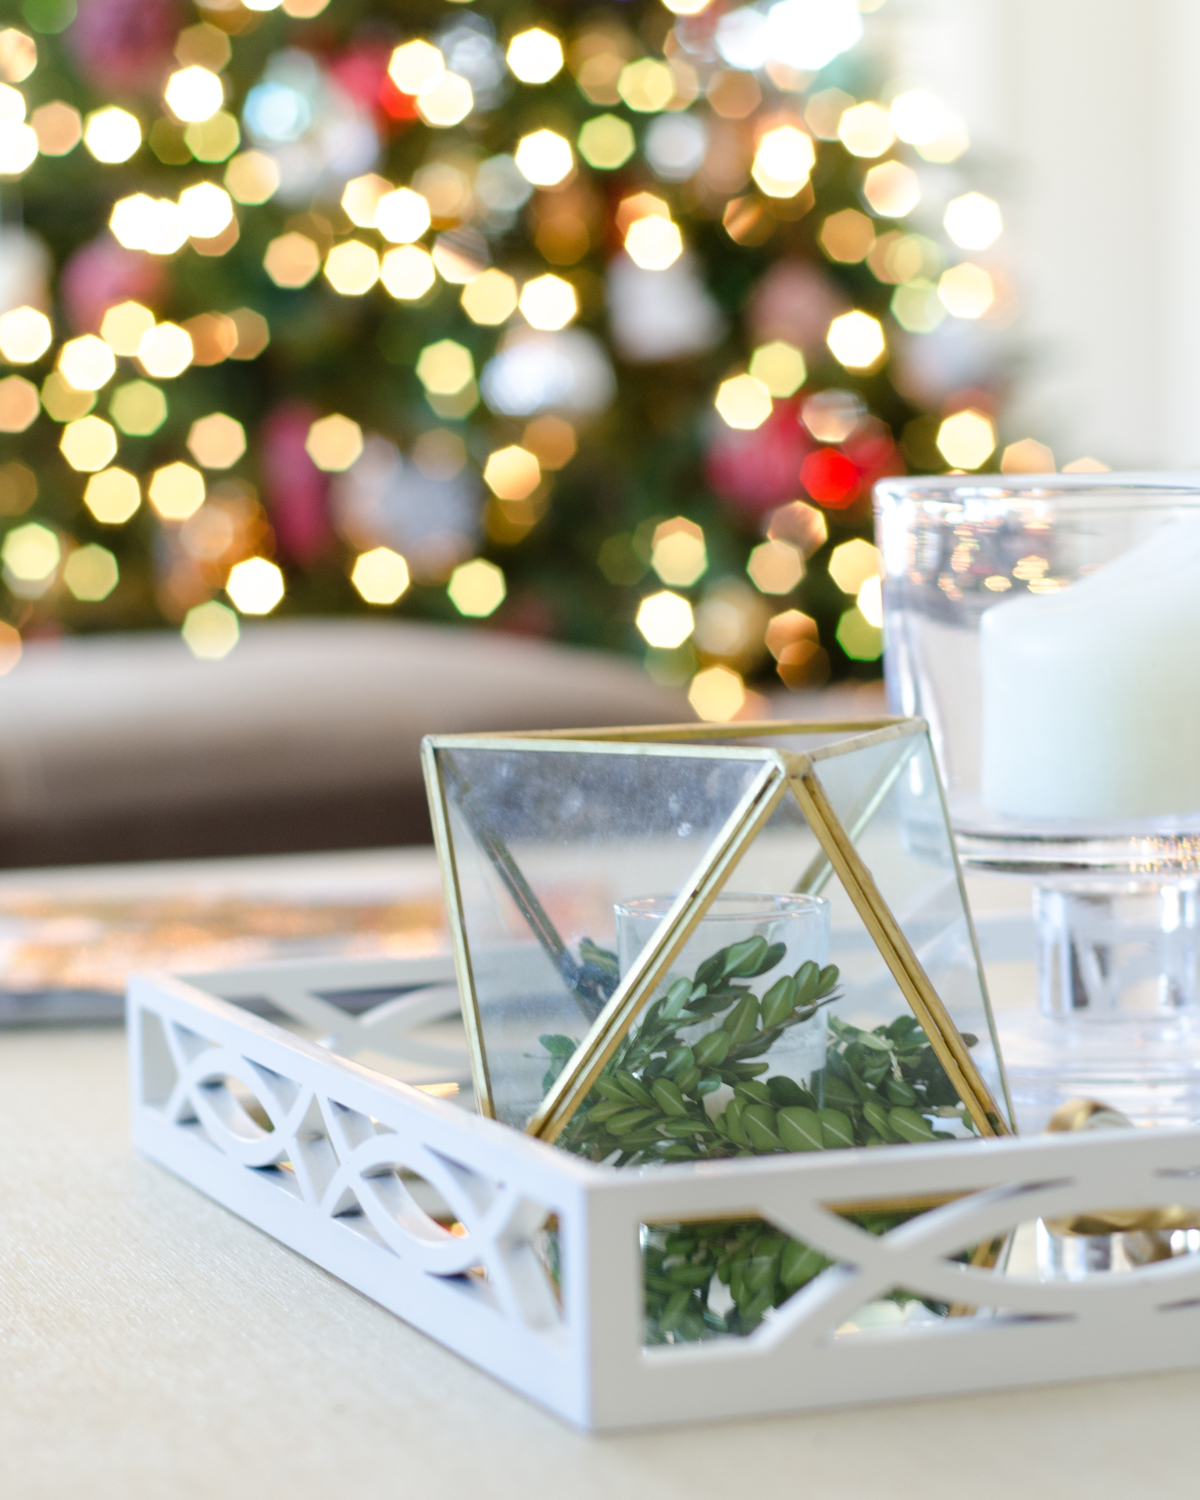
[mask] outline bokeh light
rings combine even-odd
[[[109,221],[113,234],[127,248],[164,256],[173,254],[187,241],[189,231],[179,206],[167,199],[155,199],[139,192],[120,200],[114,205]]]
[[[109,405],[110,416],[123,433],[133,436],[149,436],[160,428],[168,416],[168,403],[162,390],[148,381],[134,380],[116,388]]]
[[[108,597],[116,587],[119,580],[118,561],[110,550],[97,544],[90,544],[74,549],[67,558],[63,570],[63,581],[72,595],[81,602],[98,602]]]
[[[787,198],[795,196],[809,179],[816,157],[812,137],[794,125],[781,125],[765,132],[758,144],[752,167],[752,176],[764,194],[770,197]]]
[[[682,235],[677,225],[669,219],[654,215],[647,215],[631,223],[625,237],[625,248],[631,259],[642,269],[656,271],[665,270],[679,258],[683,249]]]
[[[281,181],[279,169],[273,157],[263,151],[251,150],[233,157],[226,168],[223,179],[226,188],[234,199],[240,203],[252,206],[261,204],[271,198],[278,189]]]
[[[681,596],[668,589],[643,598],[638,610],[635,623],[639,631],[650,646],[661,649],[675,649],[692,634],[695,622],[691,605]]]
[[[193,458],[204,468],[218,470],[227,469],[237,462],[246,451],[246,436],[244,428],[238,420],[222,412],[215,412],[193,422],[187,438],[187,447]]]
[[[688,701],[697,717],[706,722],[723,723],[733,720],[746,704],[746,692],[741,674],[726,666],[716,665],[698,672],[689,684]]]
[[[851,370],[865,370],[873,368],[887,351],[881,322],[869,314],[857,310],[839,316],[832,321],[827,336],[827,343],[830,350],[842,365]]]
[[[343,472],[356,462],[363,452],[364,440],[362,430],[358,423],[343,415],[334,413],[316,420],[310,426],[305,442],[306,451],[316,466],[325,472]]]
[[[56,533],[40,523],[30,522],[12,529],[6,534],[0,551],[6,579],[28,584],[48,583],[57,569],[61,558],[61,547]]]
[[[165,101],[176,118],[186,123],[198,123],[208,120],[220,110],[225,98],[221,80],[216,74],[201,66],[192,65],[175,72],[169,77],[164,92]]]
[[[473,91],[468,80],[454,73],[446,71],[436,81],[420,91],[417,97],[417,111],[426,124],[436,128],[448,128],[458,124],[469,115],[474,106]]]
[[[10,83],[21,83],[35,71],[38,58],[36,43],[30,35],[15,28],[0,29],[0,78]]]
[[[117,106],[108,106],[89,113],[85,122],[83,138],[85,146],[95,159],[106,164],[118,164],[127,161],[139,148],[142,138],[141,126],[135,116]]]
[[[175,462],[158,469],[153,473],[147,490],[151,504],[163,520],[178,522],[185,521],[199,509],[206,497],[205,483],[200,471],[182,462]]]
[[[363,242],[356,240],[348,240],[334,247],[327,256],[324,271],[326,278],[335,291],[345,296],[361,296],[371,289],[379,279],[380,263],[376,252]]]
[[[18,177],[33,163],[38,153],[38,138],[33,128],[21,121],[0,121],[0,176]]]
[[[535,186],[552,187],[564,182],[573,171],[574,161],[572,149],[565,137],[549,129],[541,129],[521,137],[514,154],[514,159],[521,174]]]
[[[517,286],[512,277],[495,267],[483,272],[464,288],[461,298],[462,306],[473,322],[486,326],[496,326],[506,321],[516,309],[518,304]]]
[[[873,211],[883,217],[900,218],[912,212],[918,205],[921,195],[920,184],[915,171],[901,162],[888,161],[870,169],[864,178],[863,195]]]
[[[877,158],[889,149],[895,140],[895,133],[887,111],[874,102],[866,102],[844,110],[839,120],[837,134],[842,143],[852,155],[862,158]]]
[[[515,35],[508,46],[506,60],[511,71],[520,81],[529,84],[543,84],[555,77],[565,63],[562,47],[557,37],[538,26]]]
[[[37,387],[33,383],[18,375],[12,375],[0,380],[0,432],[17,433],[26,431],[33,423],[39,414],[41,405]]]
[[[84,492],[84,504],[98,522],[108,525],[121,525],[135,514],[141,503],[140,489],[136,476],[122,468],[113,466],[95,474],[89,480]]]
[[[410,574],[406,559],[400,554],[385,546],[379,546],[358,556],[351,573],[352,584],[364,601],[371,604],[388,606],[395,603],[410,586]]]
[[[591,167],[598,170],[615,170],[624,165],[636,150],[636,139],[632,128],[627,121],[607,113],[588,120],[580,129],[577,144],[580,154]]]
[[[802,554],[788,542],[769,539],[752,549],[747,564],[747,572],[755,586],[763,593],[777,595],[786,594],[795,589],[804,577],[805,563]]]
[[[425,295],[436,282],[436,269],[429,253],[420,246],[406,245],[384,253],[380,268],[380,279],[390,295],[398,300],[414,301]]]
[[[506,585],[503,572],[497,565],[483,558],[476,558],[455,568],[447,585],[447,595],[459,613],[467,617],[480,618],[490,616],[503,601],[506,595]]]
[[[483,472],[483,478],[496,497],[503,500],[523,500],[531,494],[540,482],[541,472],[537,457],[519,445],[511,445],[489,454]]]
[[[1052,450],[1046,445],[1032,438],[1026,438],[1005,446],[1001,457],[1000,468],[1002,473],[1048,474],[1055,472],[1055,459]]]
[[[321,264],[320,250],[313,240],[297,231],[290,231],[270,241],[264,256],[264,268],[273,282],[282,288],[295,289],[305,286],[316,276]]]
[[[341,205],[351,222],[362,228],[374,227],[376,210],[381,199],[393,191],[392,183],[375,173],[368,173],[348,180],[342,194]]]
[[[621,98],[632,111],[643,113],[652,113],[665,109],[675,95],[675,78],[668,64],[657,59],[645,57],[622,67],[617,83],[617,90]]]
[[[417,39],[398,46],[393,52],[389,61],[388,72],[393,81],[402,92],[415,96],[438,80],[445,73],[445,60],[439,49],[424,40]]]
[[[769,390],[763,382],[748,374],[731,377],[720,384],[715,399],[716,410],[728,426],[742,430],[758,429],[772,412],[772,400]]]
[[[707,570],[708,562],[704,531],[697,524],[683,517],[676,517],[658,525],[654,530],[651,549],[651,566],[663,583],[673,587],[692,587]]]
[[[100,336],[116,354],[127,357],[135,356],[144,337],[155,325],[154,313],[140,303],[130,300],[112,306],[105,312],[101,325]]]
[[[519,309],[526,320],[533,328],[543,331],[559,331],[574,319],[578,311],[577,293],[571,283],[553,274],[544,274],[525,283],[519,298]]]
[[[189,236],[202,239],[214,238],[222,233],[233,220],[235,214],[229,193],[209,181],[193,185],[182,192],[179,199],[179,210]]]
[[[986,270],[968,261],[944,271],[938,283],[937,290],[941,302],[952,315],[964,319],[980,318],[992,305],[995,299],[995,288],[991,277]]]
[[[95,393],[78,391],[66,382],[58,371],[54,370],[44,379],[41,391],[41,407],[52,420],[64,423],[76,420],[92,411],[96,403]]]
[[[65,342],[60,351],[58,361],[59,372],[74,389],[82,391],[98,391],[116,374],[116,356],[108,343],[96,335],[87,334]]]
[[[879,576],[882,571],[882,558],[877,548],[862,538],[857,538],[840,545],[834,549],[829,561],[828,570],[831,578],[844,593],[856,595],[868,578]]]
[[[188,610],[181,630],[182,639],[194,656],[203,660],[220,660],[227,656],[238,643],[240,632],[238,617],[234,611],[214,599]]]
[[[950,466],[966,470],[976,469],[983,465],[995,450],[996,436],[992,421],[984,414],[974,409],[966,409],[946,418],[939,426],[936,438],[936,446]]]
[[[218,110],[208,120],[188,125],[184,132],[184,144],[198,160],[209,163],[224,162],[236,152],[241,142],[240,128],[236,118],[225,110]]]
[[[0,314],[0,353],[9,364],[27,364],[35,362],[48,348],[52,339],[52,326],[45,314],[29,306],[20,306]]]
[[[857,606],[869,624],[880,629],[884,623],[883,610],[882,578],[878,576],[871,576],[864,580],[857,594]]]
[[[428,394],[439,396],[455,396],[464,390],[475,378],[474,362],[470,351],[453,340],[443,339],[422,349],[415,366],[415,372]]]
[[[790,397],[804,384],[807,377],[806,363],[802,351],[784,340],[776,340],[754,349],[749,364],[749,375],[764,385],[771,396],[778,399]]]
[[[980,250],[988,248],[1001,234],[1003,225],[999,207],[992,199],[978,192],[970,192],[950,200],[944,215],[944,226],[951,239],[963,249]]]
[[[80,112],[70,104],[56,100],[40,106],[34,110],[30,118],[30,124],[36,136],[38,149],[42,155],[50,157],[61,157],[73,150],[82,139],[83,124]]]
[[[946,124],[947,112],[941,101],[925,90],[916,89],[903,92],[895,98],[890,108],[890,123],[897,136],[906,143],[918,146],[927,145],[936,140]]]
[[[384,237],[392,243],[410,243],[419,239],[430,228],[431,216],[429,203],[424,196],[408,188],[402,188],[382,194],[375,205],[371,221]]]
[[[60,449],[72,468],[81,472],[96,472],[106,467],[117,452],[117,438],[113,427],[101,418],[90,415],[68,423],[64,428],[60,441]]]
[[[883,647],[882,631],[868,621],[857,605],[840,616],[835,638],[847,656],[854,660],[869,661],[877,660],[882,653]]]
[[[190,336],[181,326],[169,322],[158,324],[145,334],[138,347],[137,360],[147,375],[157,379],[175,378],[190,366],[193,360],[194,350]]]
[[[535,455],[543,470],[558,470],[566,466],[576,454],[578,446],[575,429],[570,422],[555,414],[546,414],[535,418],[527,424],[522,437],[522,445]]]
[[[250,557],[239,562],[231,569],[226,585],[226,592],[241,614],[262,615],[270,613],[282,600],[285,590],[283,574],[277,565],[262,557]]]

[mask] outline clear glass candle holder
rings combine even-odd
[[[877,534],[885,565],[886,674],[892,710],[928,719],[961,858],[969,868],[1034,877],[1040,1019],[1006,1034],[1006,1062],[1018,1112],[1035,1126],[1066,1096],[1091,1093],[1140,1121],[1181,1122],[1200,1116],[1200,964],[1200,488],[1169,476],[1090,475],[958,476],[883,481],[876,489]]]

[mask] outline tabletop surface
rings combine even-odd
[[[123,1034],[113,1027],[0,1034],[0,1220],[0,1492],[9,1500],[82,1496],[89,1500],[202,1500],[239,1494],[265,1500],[311,1496],[544,1495],[550,1487],[583,1500],[658,1500],[775,1490],[823,1500],[1012,1500],[1103,1500],[1176,1483],[1186,1495],[1196,1478],[1191,1435],[1200,1398],[1200,1370],[598,1437],[574,1431],[130,1150]],[[340,867],[325,858],[307,867],[327,881]],[[424,867],[409,855],[400,860],[407,879]],[[270,883],[272,862],[256,862],[255,877]],[[278,872],[303,873],[303,863],[279,861]]]

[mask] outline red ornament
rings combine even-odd
[[[130,300],[153,305],[161,297],[165,280],[163,262],[141,252],[129,250],[120,245],[107,230],[76,250],[67,261],[60,279],[59,291],[69,322],[77,332],[98,332],[105,312],[113,305]]]
[[[305,566],[311,564],[327,551],[332,539],[328,510],[329,477],[316,467],[304,446],[310,426],[321,413],[303,403],[281,404],[265,419],[261,431],[261,463],[271,521],[281,552],[286,558]]]
[[[65,37],[81,74],[102,93],[136,91],[157,93],[174,64],[173,48],[183,20],[175,0],[80,0],[77,15]]]
[[[811,454],[805,459],[800,472],[800,479],[811,498],[827,509],[842,509],[853,503],[860,491],[860,473],[854,462],[837,448],[822,448]]]
[[[718,418],[707,451],[707,479],[712,490],[728,503],[755,518],[796,497],[802,465],[813,444],[799,420],[796,401],[775,401],[771,416],[758,428],[748,432],[731,428]]]

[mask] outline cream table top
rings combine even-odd
[[[336,1494],[362,1500],[417,1496],[543,1496],[551,1485],[580,1500],[665,1500],[774,1492],[828,1500],[1104,1500],[1195,1484],[1194,1428],[1200,1401],[1199,1371],[594,1438],[575,1432],[134,1153],[129,1145],[123,1035],[113,1028],[0,1034],[0,1493],[8,1500],[206,1500],[235,1495],[272,1500]],[[325,858],[306,867],[326,880],[339,864]],[[302,876],[302,861],[278,866]]]

